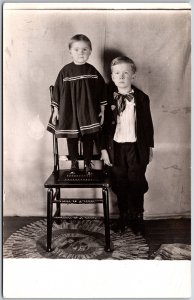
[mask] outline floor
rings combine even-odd
[[[171,219],[149,220],[145,220],[145,238],[147,241],[149,248],[149,255],[152,255],[160,246],[162,244],[178,243],[189,244],[191,243],[191,219],[180,218],[182,219]],[[4,217],[3,228],[3,242],[5,242],[8,237],[14,232],[20,228],[26,225],[44,218],[42,217]]]

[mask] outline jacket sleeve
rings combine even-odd
[[[101,148],[102,150],[105,149],[110,152],[110,148],[113,142],[113,138],[116,126],[116,115],[115,117],[116,109],[116,105],[115,101],[113,97],[113,94],[116,88],[115,87],[112,83],[112,82],[107,85],[107,104],[105,108],[104,121],[102,128],[101,141]]]
[[[150,107],[150,100],[148,96],[145,97],[147,98],[146,105],[146,126],[147,138],[147,142],[148,146],[153,148],[154,146],[154,129],[152,119]]]
[[[108,144],[110,133],[111,128],[110,127],[110,105],[108,105],[110,104],[106,105],[105,109],[104,118],[104,122],[102,126],[101,135],[101,150],[105,149],[108,150],[107,147],[108,149]]]

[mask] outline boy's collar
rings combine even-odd
[[[136,87],[133,85],[131,85],[131,91],[130,92],[133,90],[135,94],[136,90]],[[116,85],[114,85],[113,91],[115,91],[119,93],[118,89]],[[126,94],[127,94],[127,93],[126,92]]]
[[[125,95],[134,94],[134,89],[132,87],[131,90],[128,92],[124,94],[121,94],[123,93],[119,92],[118,88],[116,92],[121,95]]]

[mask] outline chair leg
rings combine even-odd
[[[104,215],[105,231],[105,251],[108,252],[112,252],[113,250],[112,248],[111,250],[110,239],[110,233],[109,216],[109,204],[108,193],[108,189],[105,187],[104,186],[102,191],[103,193],[103,203]]]
[[[56,204],[57,214],[56,215],[57,217],[61,217],[61,203],[59,202],[57,203]],[[60,200],[60,188],[56,188],[56,200]],[[61,219],[57,219],[56,222],[59,226],[62,222],[62,220]]]
[[[47,190],[47,252],[51,252],[52,250],[51,246],[52,240],[52,220],[53,204],[53,189],[51,188]]]
[[[58,141],[54,133],[53,136],[53,150],[54,162],[54,166],[53,173],[56,179],[58,179],[59,175],[59,161],[58,146]]]

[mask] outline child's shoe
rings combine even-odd
[[[111,227],[111,228],[115,233],[119,233],[118,232],[122,234],[123,233],[124,233],[127,226],[127,214],[123,213],[122,213],[119,218]]]
[[[126,228],[124,223],[122,219],[120,218],[114,223],[113,224],[111,227],[111,231],[112,230],[116,233],[124,233]]]
[[[79,171],[79,165],[78,160],[74,159],[76,160],[72,160],[71,163],[71,165],[70,174],[74,175],[78,173]]]
[[[87,162],[85,160],[85,169],[86,175],[91,176],[93,173],[92,169],[92,165],[91,161]]]
[[[143,213],[137,213],[139,214],[135,214],[135,218],[132,220],[131,225],[132,226],[130,226],[132,230],[135,235],[139,235],[139,234],[143,236],[144,238],[145,236],[145,226],[143,218]]]

